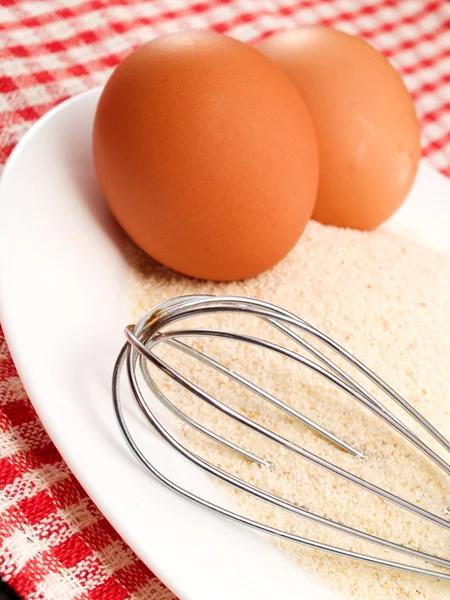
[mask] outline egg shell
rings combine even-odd
[[[288,74],[304,99],[313,120],[318,140],[320,161],[319,190],[313,218],[325,224],[362,229],[373,229],[390,217],[404,201],[415,177],[420,157],[419,126],[412,100],[400,76],[386,58],[363,39],[327,27],[308,27],[301,29],[277,33],[259,43],[257,48]]]
[[[210,280],[236,280],[253,276],[267,269],[282,259],[298,240],[312,212],[318,186],[318,154],[314,128],[304,103],[291,81],[280,69],[254,49],[234,39],[210,32],[190,31],[157,38],[134,51],[113,72],[101,96],[95,118],[93,137],[94,162],[101,188],[114,215],[136,244],[158,261],[184,274]]]

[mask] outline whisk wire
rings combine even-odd
[[[301,413],[297,411],[245,378],[224,366],[215,360],[176,339],[171,336],[167,342],[170,345],[215,369],[233,380],[239,383],[251,391],[279,408],[292,417],[297,419],[322,436],[353,455],[363,458],[364,456],[361,452],[345,442],[341,440],[336,436]]]
[[[373,382],[395,400],[392,393],[403,401],[398,403],[414,416],[403,404],[410,405],[365,366],[329,338],[294,315],[264,302],[242,298],[202,296],[186,296],[167,301],[146,314],[136,325],[126,329],[127,342],[122,349],[116,363],[113,376],[113,404],[119,426],[129,447],[142,465],[160,481],[182,496],[216,513],[260,531],[307,546],[368,563],[426,576],[450,581],[450,574],[387,560],[318,542],[265,525],[200,497],[164,476],[145,456],[129,431],[121,405],[120,386],[121,373],[125,364],[130,388],[141,413],[163,439],[179,453],[204,471],[242,491],[280,508],[325,526],[378,545],[450,569],[450,560],[432,555],[364,532],[318,515],[236,477],[195,454],[180,442],[161,424],[143,395],[137,379],[136,366],[138,362],[145,382],[155,397],[191,426],[219,442],[261,464],[265,461],[203,427],[171,403],[156,383],[147,367],[147,360],[200,399],[236,421],[288,450],[346,480],[445,529],[450,529],[449,522],[323,459],[239,413],[215,398],[175,370],[152,351],[158,343],[166,343],[219,371],[290,414],[289,407],[235,372],[180,341],[180,338],[202,336],[225,337],[273,351],[292,359],[319,374],[357,400],[403,435],[448,474],[450,467],[363,388],[322,353],[286,326],[291,325],[319,339],[355,366]],[[318,359],[327,369],[292,351],[273,343],[246,335],[217,330],[191,329],[161,332],[162,328],[178,320],[215,312],[235,312],[251,314],[265,320],[302,346]],[[313,429],[334,443],[333,435],[311,422]],[[431,433],[434,428],[420,415],[417,421]]]

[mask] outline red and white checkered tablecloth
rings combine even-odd
[[[250,42],[273,31],[319,23],[339,28],[364,37],[384,52],[399,70],[412,94],[421,120],[423,152],[439,170],[450,177],[450,0],[206,0],[202,2],[189,0],[0,0],[0,166],[4,163],[18,140],[41,115],[63,99],[105,82],[113,67],[135,46],[155,36],[185,28],[209,28]],[[96,508],[68,469],[40,424],[17,375],[4,338],[0,329],[0,574],[24,599],[67,600],[173,600],[173,596],[129,549]]]

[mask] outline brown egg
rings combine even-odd
[[[236,280],[253,276],[267,269],[282,259],[298,240],[312,212],[318,186],[318,154],[314,130],[305,105],[289,78],[280,69],[254,49],[236,40],[215,33],[193,31],[160,37],[138,48],[115,69],[101,96],[95,118],[93,145],[95,167],[103,192],[114,215],[136,244],[160,262],[184,274],[211,280]]]
[[[419,126],[411,98],[399,75],[385,58],[364,40],[330,28],[313,27],[276,34],[260,43],[257,48],[289,75],[304,99],[312,117],[318,139],[320,172],[318,197],[312,217],[323,223],[360,229],[373,229],[393,214],[403,202],[414,180],[420,157]]]

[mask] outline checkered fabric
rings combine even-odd
[[[16,143],[38,118],[61,100],[105,82],[113,67],[135,46],[155,36],[187,28],[207,28],[234,36],[244,41],[251,41],[279,30],[319,23],[339,28],[364,37],[384,52],[399,70],[412,94],[421,120],[423,152],[438,169],[450,177],[450,0],[208,0],[201,2],[186,0],[0,0],[0,164],[4,163]],[[42,427],[24,391],[0,330],[0,573],[23,598],[53,600],[173,600],[173,596],[127,547],[89,499],[63,461]]]

